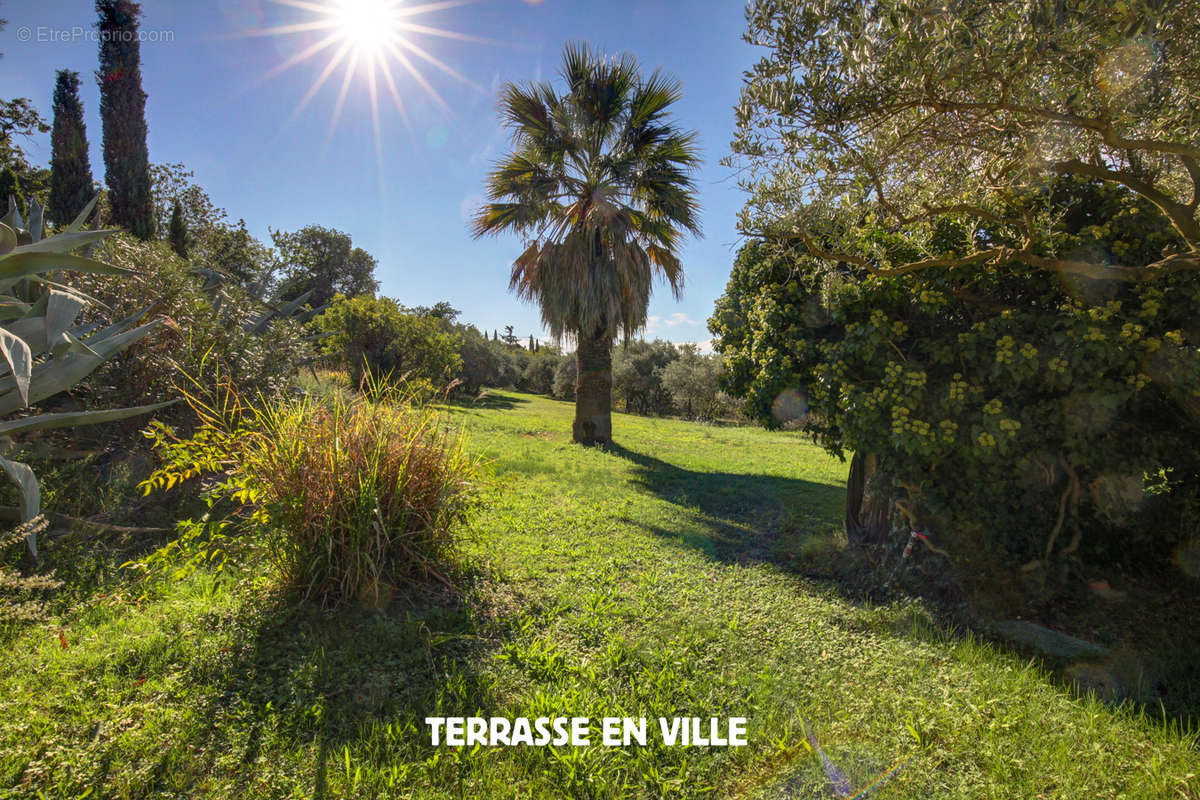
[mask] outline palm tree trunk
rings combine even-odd
[[[611,408],[612,404],[611,343],[606,331],[602,327],[590,336],[579,334],[577,347],[576,410],[573,426],[573,441],[587,446],[611,442]]]

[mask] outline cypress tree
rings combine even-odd
[[[15,202],[19,213],[23,213],[23,200],[21,196],[19,181],[17,176],[11,165],[9,165],[0,170],[0,216],[6,215],[10,208],[10,201]]]
[[[94,192],[82,106],[79,96],[79,76],[77,72],[59,69],[53,100],[53,118],[50,190],[47,208],[48,219],[56,225],[67,226],[90,200]]]
[[[179,200],[175,199],[173,203],[172,212],[168,229],[168,241],[175,253],[184,259],[188,259],[189,237],[182,206]]]
[[[531,353],[536,351],[536,344],[532,335],[532,333],[529,338],[529,342],[528,349]]]
[[[140,5],[129,0],[96,0],[100,41],[100,66],[97,76],[101,91],[100,110],[103,126],[103,150],[113,221],[141,239],[151,239],[154,234],[153,204],[146,137],[145,103],[147,98],[141,86],[140,47],[138,39],[138,18],[141,12]]]

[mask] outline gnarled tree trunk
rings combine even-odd
[[[611,341],[605,328],[600,328],[589,335],[579,333],[577,346],[576,411],[573,426],[573,441],[587,446],[611,442],[612,371]]]
[[[878,472],[878,460],[876,455],[855,453],[852,459],[847,484],[845,523],[848,543],[857,546],[882,543],[888,540],[893,497],[890,492],[888,484]]]

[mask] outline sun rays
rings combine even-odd
[[[266,72],[263,81],[301,64],[323,60],[324,64],[289,116],[288,123],[296,119],[340,70],[340,83],[326,132],[326,144],[336,130],[357,76],[367,91],[377,160],[382,160],[381,95],[388,95],[410,133],[411,125],[400,81],[406,75],[441,109],[450,114],[450,106],[422,71],[432,68],[473,87],[474,83],[415,40],[428,37],[479,43],[492,43],[486,39],[418,21],[428,14],[472,3],[477,0],[444,0],[410,5],[399,0],[270,0],[306,15],[297,21],[248,31],[241,35],[271,37],[302,35],[315,39]]]

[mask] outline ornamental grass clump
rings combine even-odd
[[[454,550],[455,535],[469,512],[474,462],[437,412],[393,396],[377,402],[358,397],[322,405],[308,401],[294,401],[272,406],[261,414],[261,434],[252,438],[238,470],[263,512],[266,550],[287,583],[307,597],[330,606],[357,600],[369,605],[384,604],[393,590],[431,581],[450,584],[441,567]]]
[[[377,387],[370,394],[338,394],[319,400],[308,397],[269,400],[260,407],[247,406],[226,386],[215,403],[184,391],[201,424],[184,440],[159,423],[151,431],[164,464],[143,484],[147,491],[170,487],[204,474],[221,476],[205,491],[210,511],[201,520],[181,523],[181,539],[170,548],[169,561],[210,564],[246,547],[262,552],[285,587],[327,607],[357,602],[382,608],[396,591],[409,591],[431,583],[452,586],[445,570],[471,509],[477,460],[465,452],[462,439],[435,408],[418,403],[397,388]],[[220,515],[215,512],[232,504],[234,511]]]

